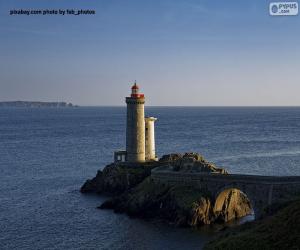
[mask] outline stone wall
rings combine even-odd
[[[197,188],[208,191],[215,200],[221,192],[225,190],[234,188],[239,190],[246,194],[252,205],[256,216],[260,215],[265,207],[273,203],[282,201],[296,194],[300,194],[300,176],[290,177],[265,176],[247,175],[229,174],[225,175],[221,174],[205,173],[187,173],[168,171],[159,171],[152,169],[151,177],[154,182],[162,183],[169,185],[191,186]]]

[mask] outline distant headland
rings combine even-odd
[[[0,107],[25,107],[36,108],[51,107],[55,108],[68,107],[78,107],[78,105],[73,105],[72,103],[62,102],[50,102],[32,101],[8,101],[6,102],[0,102]]]

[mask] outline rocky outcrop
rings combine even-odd
[[[188,172],[197,173],[202,172],[207,173],[211,172],[224,174],[228,174],[228,173],[225,169],[217,167],[212,163],[205,160],[203,156],[197,153],[196,153],[190,152],[192,153],[186,153],[182,155],[177,153],[165,155],[159,160],[161,169],[167,168],[172,171]]]
[[[181,187],[169,187],[153,183],[150,178],[148,178],[131,191],[118,197],[113,198],[103,203],[100,208],[104,209],[107,208],[112,209],[116,212],[126,213],[131,216],[146,218],[158,218],[167,220],[181,226],[193,226],[206,224],[210,224],[213,214],[213,210],[209,198],[205,198],[208,196],[200,192],[196,192],[192,189]]]
[[[231,189],[224,191],[220,194],[215,202],[214,211],[216,221],[225,222],[229,221],[236,218],[242,217],[244,216],[252,213],[252,209],[251,204],[249,200],[245,194],[240,191],[236,189]]]
[[[163,155],[159,160],[160,163],[168,163],[173,162],[177,160],[182,158],[182,155],[179,153],[173,153],[171,154]]]
[[[82,193],[86,193],[93,192],[97,193],[116,194],[120,194],[129,189],[135,186],[144,180],[148,176],[151,174],[152,166],[146,166],[132,167],[114,164],[110,164],[105,167],[102,171],[100,170],[98,171],[96,176],[92,179],[87,180],[81,188],[80,190]]]
[[[210,224],[214,222],[224,222],[244,216],[252,211],[249,202],[243,203],[244,209],[240,209],[243,200],[239,200],[239,195],[230,195],[224,203],[224,214],[214,210],[214,202],[210,195],[204,191],[186,187],[176,186],[165,186],[161,184],[153,183],[149,177],[135,188],[121,196],[115,197],[103,203],[100,207],[102,209],[114,209],[115,212],[127,213],[128,215],[146,218],[157,218],[164,219],[179,226],[198,226]]]
[[[199,226],[213,223],[214,222],[222,222],[243,216],[249,213],[250,209],[250,204],[236,193],[230,193],[223,199],[219,203],[222,209],[216,209],[214,200],[210,194],[203,190],[195,189],[190,187],[174,186],[169,186],[153,182],[150,176],[152,169],[166,168],[173,171],[192,172],[210,172],[226,174],[226,170],[217,167],[213,164],[208,162],[200,155],[196,153],[185,153],[184,155],[178,154],[165,155],[157,161],[136,164],[122,163],[108,165],[102,171],[98,171],[96,177],[90,180],[87,180],[81,188],[81,193],[93,192],[100,193],[113,194],[114,197],[103,203],[100,208],[114,209],[115,212],[122,212],[134,216],[146,218],[161,218],[180,226]]]
[[[127,164],[129,163],[117,164],[113,163],[106,166],[103,170],[99,170],[95,178],[87,180],[81,188],[82,193],[94,192],[97,193],[120,194],[125,191],[136,186],[138,184],[142,182],[146,177],[150,175],[153,168],[160,167],[170,167],[176,171],[206,172],[227,173],[225,169],[218,168],[213,164],[206,161],[200,154],[194,153],[185,153],[184,155],[178,154],[171,154],[162,156],[159,161],[155,161],[136,164]]]

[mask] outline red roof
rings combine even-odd
[[[144,94],[131,94],[131,97],[138,98],[144,98]]]

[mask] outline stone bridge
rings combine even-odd
[[[252,175],[230,174],[202,173],[191,173],[162,170],[158,168],[152,170],[151,175],[152,180],[157,183],[161,183],[169,185],[173,185],[188,186],[208,191],[213,196],[216,207],[220,194],[230,189],[237,189],[243,192],[247,196],[250,201],[256,217],[257,218],[262,214],[263,210],[267,205],[271,205],[273,203],[283,201],[300,193],[300,176],[285,176],[281,177],[277,176],[266,176]]]

